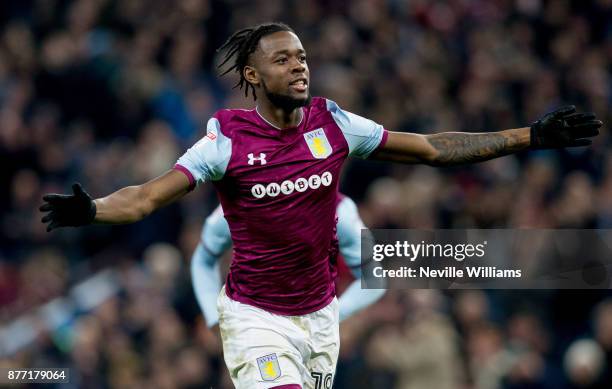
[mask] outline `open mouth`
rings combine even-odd
[[[299,92],[305,92],[307,89],[308,85],[307,80],[302,78],[294,81],[290,83],[290,86],[295,90]]]

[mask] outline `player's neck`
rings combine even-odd
[[[281,108],[276,107],[269,103],[267,104],[260,101],[256,108],[258,114],[267,122],[271,125],[279,129],[289,128],[298,126],[301,122],[303,117],[303,111],[301,107],[296,108],[289,112],[286,111]]]

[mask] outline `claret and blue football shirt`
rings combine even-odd
[[[186,174],[193,187],[209,181],[214,184],[230,228],[234,249],[233,257],[226,284],[226,293],[234,300],[283,315],[300,315],[314,312],[329,304],[335,295],[334,280],[336,275],[335,258],[337,243],[335,236],[335,220],[337,195],[341,166],[348,156],[366,157],[386,141],[387,133],[380,124],[341,109],[331,100],[315,97],[303,110],[302,121],[295,127],[279,129],[267,122],[256,110],[220,110],[207,122],[207,134],[178,160],[174,168]]]

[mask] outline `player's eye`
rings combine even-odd
[[[306,60],[306,56],[304,55],[300,55],[298,58],[300,62],[305,62]]]
[[[286,57],[283,57],[279,58],[274,62],[278,63],[283,64],[287,62],[287,58]]]

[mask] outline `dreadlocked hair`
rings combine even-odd
[[[238,87],[245,90],[245,97],[248,97],[249,88],[251,89],[253,97],[256,101],[255,87],[244,78],[243,71],[244,67],[248,64],[249,57],[256,49],[260,39],[265,36],[276,32],[283,31],[294,32],[292,28],[283,23],[276,22],[258,25],[240,30],[231,35],[221,47],[216,52],[225,52],[224,60],[217,66],[220,69],[230,62],[231,66],[221,73],[221,77],[233,71],[239,74],[240,79],[233,88]],[[234,58],[233,62],[229,61]]]

